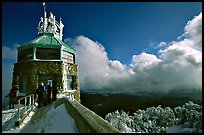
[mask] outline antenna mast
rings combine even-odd
[[[43,2],[44,9],[44,13],[43,24],[43,31],[45,34],[46,28],[46,11],[45,2]]]

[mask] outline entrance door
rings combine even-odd
[[[55,92],[56,90],[55,84],[56,86],[55,79],[55,75],[39,75],[38,83],[38,87],[41,83],[42,82],[43,82],[46,89],[46,93],[47,95],[47,90],[49,83],[51,83],[51,87],[52,86],[50,98],[52,98],[49,100],[56,100],[56,94],[58,93]]]
[[[46,87],[46,91],[47,89],[47,87],[50,82],[51,82],[53,86],[55,80],[55,76],[53,75],[39,75],[38,83],[38,87],[41,83],[42,82],[43,82],[45,87]]]

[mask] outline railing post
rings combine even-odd
[[[21,118],[25,113],[26,112],[28,111],[26,110],[31,110],[32,109],[33,111],[35,101],[34,94],[30,94],[30,95],[23,97],[18,100],[18,120],[22,119]],[[21,101],[24,100],[24,108],[23,105],[21,109]],[[27,107],[27,102],[29,102],[28,106]],[[33,99],[30,98],[34,97],[33,98]],[[33,107],[32,105],[33,103]],[[30,99],[27,99],[28,98]]]
[[[25,107],[24,105],[25,109],[25,113],[27,109],[26,103],[27,105],[27,95],[25,98]]]
[[[18,100],[18,117],[19,115],[18,119],[20,119],[20,100]]]
[[[34,93],[32,96],[32,108],[33,110],[35,104],[34,97]]]
[[[29,110],[31,107],[31,95],[29,95]]]

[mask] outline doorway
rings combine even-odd
[[[58,94],[54,91],[56,91],[56,86],[55,88],[56,82],[55,84],[56,78],[55,80],[55,75],[51,74],[45,75],[41,75],[40,73],[38,80],[38,87],[41,83],[42,82],[43,82],[46,90],[46,99],[49,95],[48,101],[49,99],[53,101],[56,100],[56,94]],[[51,84],[51,92],[48,92],[48,85]]]
[[[67,90],[73,90],[74,88],[74,75],[67,75]]]

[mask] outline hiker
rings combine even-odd
[[[16,96],[16,89],[15,91],[14,87],[12,87],[9,94],[9,109],[14,109],[14,105]]]
[[[47,103],[49,104],[51,101],[51,95],[52,87],[51,83],[49,83],[47,89]]]
[[[55,101],[56,99],[57,93],[57,89],[55,89],[57,88],[53,89],[53,97],[52,101]]]
[[[38,108],[42,107],[41,106],[42,103],[44,107],[46,105],[46,101],[45,100],[44,95],[46,92],[45,87],[43,81],[41,84],[36,91],[36,92],[38,95]]]

